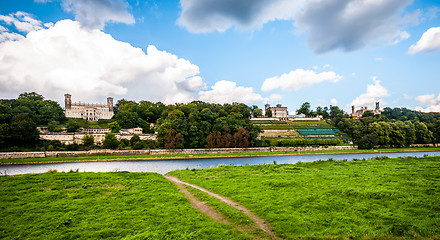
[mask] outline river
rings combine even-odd
[[[59,172],[66,172],[72,170],[83,172],[114,172],[118,171],[141,172],[153,172],[163,174],[175,170],[205,168],[215,167],[221,164],[243,165],[273,164],[275,160],[278,164],[294,164],[298,162],[310,162],[320,160],[326,160],[330,158],[336,160],[370,159],[379,156],[387,156],[392,158],[409,156],[422,157],[426,155],[431,156],[440,156],[440,151],[436,152],[414,152],[392,153],[370,153],[348,154],[331,154],[309,155],[275,156],[253,157],[229,158],[197,159],[167,160],[150,160],[128,161],[91,162],[58,163],[40,164],[12,165],[0,165],[0,174],[14,175],[18,174],[37,173],[44,173],[51,169],[55,169]]]

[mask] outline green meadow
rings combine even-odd
[[[227,197],[243,205],[271,224],[273,231],[283,238],[289,239],[306,238],[325,238],[338,239],[342,238],[369,239],[438,239],[440,235],[440,157],[410,158],[341,161],[320,161],[311,163],[234,166],[220,166],[216,168],[174,171],[169,174]]]
[[[174,185],[159,174],[118,172],[108,173],[86,173],[70,172],[68,173],[55,173],[33,174],[0,177],[0,239],[252,239],[251,235],[242,232],[226,224],[214,222],[209,218],[190,206],[189,202],[177,189]]]

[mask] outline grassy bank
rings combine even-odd
[[[405,152],[428,151],[440,151],[440,147],[425,147],[421,148],[397,148],[375,149],[366,149],[344,150],[330,150],[308,151],[294,151],[272,152],[254,152],[232,153],[219,153],[197,154],[177,154],[155,155],[135,155],[113,156],[97,156],[75,157],[40,158],[3,159],[0,159],[0,165],[11,164],[31,164],[46,163],[69,162],[103,161],[146,160],[156,160],[179,159],[208,158],[217,158],[240,157],[266,156],[289,155],[298,155],[321,154],[339,154],[362,153],[375,153],[382,152],[380,153],[393,152]]]
[[[210,169],[202,169],[174,171],[170,174],[225,196],[245,206],[271,224],[275,232],[284,238],[293,239],[302,237],[309,238],[360,238],[407,239],[422,238],[437,239],[440,235],[440,157],[413,158],[409,158],[345,161],[330,161],[309,163],[274,165],[226,166]]]
[[[72,172],[68,173],[51,173],[0,177],[0,239],[71,239],[75,238],[84,239],[166,239],[250,239],[251,237],[223,223],[216,223],[193,208],[174,185],[158,174],[146,173],[128,173],[124,172],[108,173],[83,173]]]

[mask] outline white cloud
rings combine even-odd
[[[262,91],[269,91],[275,89],[280,88],[284,90],[298,90],[302,88],[326,81],[329,81],[335,83],[342,79],[342,76],[338,75],[334,72],[330,71],[319,73],[317,73],[312,70],[297,69],[286,74],[286,73],[279,76],[272,77],[265,80],[261,88]]]
[[[406,94],[403,94],[404,99],[408,100],[412,100],[413,99],[410,95]]]
[[[191,32],[196,33],[209,32],[216,31],[223,32],[235,25],[240,29],[261,28],[264,23],[276,20],[286,20],[293,19],[293,15],[300,7],[304,0],[221,0],[180,0],[182,11],[180,16],[177,22]]]
[[[264,100],[261,95],[254,92],[253,88],[249,87],[237,86],[238,85],[234,82],[222,80],[215,83],[215,85],[211,87],[211,90],[203,91],[199,91],[199,100],[204,101],[216,103],[227,103],[238,102],[248,104],[253,103],[260,102]]]
[[[337,99],[333,98],[330,100],[330,101],[332,105],[337,105],[338,103]]]
[[[61,5],[65,11],[72,12],[75,16],[75,20],[79,21],[83,26],[89,29],[100,29],[102,30],[107,22],[123,23],[128,24],[134,24],[135,20],[132,14],[128,12],[130,5],[124,0],[61,0]],[[50,2],[53,0],[33,0],[39,3],[45,3]]]
[[[440,27],[433,27],[424,32],[423,34],[419,41],[415,44],[411,45],[408,51],[409,54],[414,54],[419,52],[432,53],[440,50]]]
[[[382,61],[385,60],[381,57],[377,57],[373,60],[378,61]]]
[[[440,93],[436,98],[435,94],[431,94],[429,95],[423,95],[416,97],[416,100],[420,102],[421,105],[425,106],[425,108],[419,106],[417,108],[416,106],[416,110],[426,112],[440,112]]]
[[[14,25],[17,30],[21,32],[26,33],[37,30],[43,29],[41,21],[34,19],[33,15],[23,12],[19,11],[15,13],[7,15],[0,15],[0,21],[4,22],[8,25]]]
[[[278,101],[282,99],[282,96],[278,94],[271,94],[269,100],[272,101]]]
[[[378,98],[389,96],[387,89],[383,87],[380,83],[381,82],[375,78],[377,77],[372,77],[373,82],[374,80],[374,85],[372,84],[368,85],[367,88],[366,93],[361,94],[360,96],[353,100],[350,104],[350,106],[359,106],[357,107],[364,106],[374,106],[375,102],[379,101],[383,103],[383,100]]]
[[[146,54],[141,49],[133,47],[127,43],[115,40],[110,35],[97,30],[89,30],[82,27],[78,22],[69,20],[58,21],[52,28],[30,32],[25,38],[15,41],[7,41],[0,44],[0,97],[15,97],[20,93],[26,91],[35,91],[51,99],[62,100],[64,93],[71,93],[74,100],[89,101],[101,101],[108,96],[118,96],[138,100],[147,98],[153,101],[163,101],[167,103],[186,102],[196,99],[196,93],[203,85],[202,79],[198,76],[199,68],[195,65],[170,53],[158,50],[153,46],[149,46]]]
[[[404,24],[408,22],[412,22],[418,19],[418,12],[404,17],[400,17],[403,8],[411,3],[411,0],[316,0],[309,1],[302,11],[295,15],[295,25],[300,29],[308,31],[308,41],[309,45],[316,53],[321,54],[337,49],[345,51],[353,51],[374,43],[383,42],[390,44],[394,44],[401,40],[407,39],[410,35],[401,29]]]

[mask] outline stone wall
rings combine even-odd
[[[298,151],[308,151],[331,150],[344,150],[357,149],[357,146],[330,146],[326,147],[273,147],[251,148],[218,148],[196,149],[176,149],[172,150],[166,149],[138,150],[119,150],[101,149],[86,151],[57,151],[35,152],[0,152],[0,159],[30,158],[55,157],[68,157],[91,156],[122,155],[156,155],[179,154],[195,154],[218,153],[229,153],[252,152],[275,152]]]

